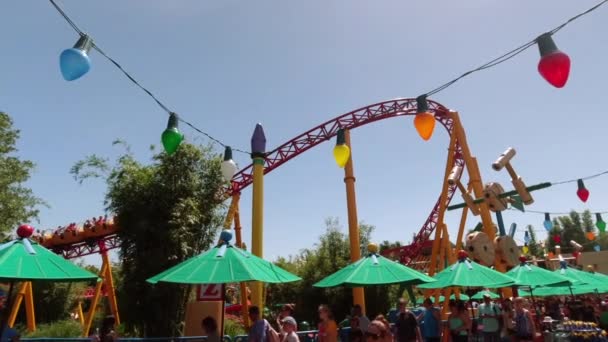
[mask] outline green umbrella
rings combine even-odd
[[[36,241],[30,241],[29,238],[32,234],[34,229],[31,226],[21,225],[17,231],[19,238],[1,245],[0,246],[0,281],[5,281],[10,283],[7,298],[7,309],[12,306],[11,299],[11,295],[15,281],[46,281],[65,282],[95,280],[98,276],[75,265],[58,255],[41,246]],[[5,314],[0,321],[0,336],[2,336],[7,318]]]
[[[460,297],[460,300],[466,301],[470,300],[470,297],[467,295],[463,293],[461,293],[459,297]],[[450,300],[456,300],[456,296],[457,295],[453,294],[450,296]]]
[[[593,293],[603,293],[608,291],[608,287],[599,288],[595,286],[583,284],[570,287],[566,286],[558,286],[554,287],[548,286],[546,287],[534,288],[533,292],[531,295],[530,291],[519,291],[520,296],[525,297],[531,296],[533,294],[535,296],[541,297],[552,296],[560,296],[581,295]]]
[[[459,261],[434,276],[437,282],[419,285],[418,288],[432,289],[456,286],[465,287],[478,287],[495,288],[504,287],[512,285],[514,281],[511,277],[469,260],[466,257],[466,253],[461,252],[459,256]]]
[[[373,252],[358,261],[347,266],[332,274],[313,285],[316,287],[333,287],[342,285],[351,287],[377,285],[394,284],[413,285],[431,282],[436,282],[433,278],[375,253],[374,247],[371,247]]]
[[[233,246],[228,243],[230,237],[225,237],[219,245],[195,257],[189,259],[147,280],[150,283],[164,282],[190,284],[215,284],[252,281],[259,281],[267,283],[283,283],[301,280],[298,276],[292,274],[275,265],[239,248]]]
[[[560,262],[560,267],[561,268],[552,272],[562,276],[570,280],[573,285],[581,285],[586,284],[599,286],[605,284],[605,281],[602,276],[599,276],[595,273],[588,272],[582,271],[572,267],[567,266],[567,262],[564,261]]]
[[[445,301],[445,297],[442,295],[440,295],[439,298],[439,303],[443,303]],[[430,298],[433,303],[435,303],[435,296],[431,296]]]
[[[515,286],[527,286],[536,287],[553,285],[558,286],[566,286],[571,284],[568,278],[537,266],[528,264],[524,260],[523,262],[506,273],[506,274],[515,280]]]
[[[478,292],[470,298],[477,300],[483,300],[484,295],[489,295],[491,299],[497,299],[501,296],[495,293],[487,290],[483,290],[485,291],[480,291]]]
[[[532,294],[540,296],[555,296],[578,295],[593,293],[602,293],[608,291],[608,285],[606,281],[608,276],[592,272],[585,272],[572,267],[569,267],[565,261],[560,262],[560,267],[561,268],[550,273],[557,274],[565,278],[569,279],[572,284],[571,286],[549,286],[534,288]],[[528,291],[524,291],[523,294],[528,295]]]
[[[0,281],[49,281],[66,282],[96,280],[98,276],[86,270],[75,265],[69,261],[25,237],[0,245]]]

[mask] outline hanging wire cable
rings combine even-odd
[[[569,215],[573,212],[580,214],[578,215],[582,215],[582,212],[577,212],[579,211],[572,210],[568,212],[554,212],[548,211],[528,210],[526,208],[525,212],[522,212],[517,209],[513,208],[509,208],[509,210],[511,210],[519,212],[524,214],[527,213],[540,214],[545,215],[543,214],[558,215]],[[608,214],[608,211],[593,211],[589,210],[590,213],[595,214]]]
[[[156,104],[164,110],[169,115],[173,112],[149,90],[143,86],[129,73],[114,59],[107,54],[95,43],[93,43],[93,48],[114,65],[118,69],[134,84],[154,100]],[[194,130],[203,135],[213,142],[223,147],[228,146],[218,139],[205,132],[191,123],[187,121],[178,115],[178,120],[190,127]],[[54,0],[49,0],[53,6],[78,34],[82,36],[85,34],[67,15],[56,3]],[[231,147],[233,151],[235,151],[249,155],[251,153],[238,148]]]
[[[476,72],[491,68],[507,61],[520,54],[537,43],[537,38],[534,39],[474,69],[467,71],[456,78],[445,83],[424,94],[431,96],[439,92],[444,90],[460,80]],[[95,43],[94,48],[114,65],[132,82],[148,95],[164,110],[168,113],[173,113],[160,100],[144,87],[117,62],[105,53]],[[591,8],[569,19],[565,22],[553,29],[548,32],[554,34],[569,24],[587,14],[596,10],[601,6],[605,4],[608,0],[604,0]],[[49,0],[54,7],[76,32],[82,36],[84,33],[78,27],[56,3],[54,0]],[[196,131],[202,134],[214,142],[224,147],[227,145],[208,134],[187,121],[180,117],[179,120]],[[241,149],[233,148],[233,150],[250,155],[250,153]],[[556,184],[563,184],[561,183],[553,183]]]
[[[513,58],[537,43],[538,36],[532,40],[480,66],[464,73],[456,78],[445,83],[437,87],[426,93],[429,97],[449,87],[458,81],[476,72],[490,68],[507,61]],[[607,2],[608,0],[604,0],[591,8],[569,19],[565,22],[553,29],[548,32],[554,34],[569,24],[587,14],[594,11]]]
[[[557,185],[571,183],[577,182],[579,179],[584,181],[587,180],[599,177],[603,175],[608,174],[608,170],[596,174],[585,177],[574,179],[565,180],[556,182],[551,182],[552,185]]]

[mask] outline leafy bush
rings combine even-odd
[[[82,328],[78,321],[70,320],[65,320],[47,324],[42,324],[38,326],[36,331],[31,333],[26,333],[23,337],[34,338],[46,337],[53,338],[70,338],[77,337],[81,336],[82,332]]]
[[[238,335],[246,335],[247,333],[243,322],[241,318],[237,316],[230,315],[226,315],[224,321],[224,334],[232,337],[233,338]]]

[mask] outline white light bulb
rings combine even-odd
[[[238,169],[235,163],[231,158],[230,160],[226,160],[222,162],[221,166],[221,170],[224,180],[229,181],[231,180],[236,173]]]

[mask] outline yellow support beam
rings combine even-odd
[[[354,169],[352,155],[352,150],[349,130],[344,130],[345,143],[349,148],[351,152],[344,169],[344,182],[346,187],[347,209],[349,231],[350,253],[350,258],[352,264],[361,258],[361,252],[359,234],[355,187],[355,182]],[[362,313],[365,314],[365,300],[364,289],[361,287],[354,287],[352,289],[354,305],[355,304],[361,305]]]
[[[93,320],[101,295],[102,287],[104,283],[104,278],[106,274],[108,267],[108,263],[104,262],[101,269],[100,274],[101,279],[97,282],[94,295],[92,299],[90,308],[86,315],[85,319],[85,323],[83,329],[83,337],[89,336],[90,331]]]
[[[103,249],[102,256],[103,264],[107,265],[106,269],[105,276],[103,277],[107,292],[108,299],[111,311],[115,319],[116,325],[120,325],[120,318],[118,310],[118,306],[116,297],[111,264],[107,251]]]

